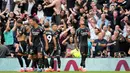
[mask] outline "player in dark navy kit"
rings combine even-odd
[[[81,55],[81,63],[79,69],[80,70],[84,72],[86,71],[85,65],[85,61],[87,57],[88,49],[88,38],[90,34],[89,30],[90,29],[85,26],[85,21],[83,17],[81,17],[79,22],[80,26],[76,31],[75,40],[76,47],[80,46],[79,47]],[[77,43],[77,38],[79,40]],[[77,44],[78,43],[80,44]]]
[[[54,55],[57,59],[58,63],[58,67],[57,71],[60,72],[61,62],[60,57],[61,49],[59,41],[60,35],[62,31],[61,28],[60,24],[58,28],[57,24],[53,24],[52,27],[52,29],[56,38],[57,45],[57,49],[54,54]]]
[[[17,35],[16,35],[19,45],[19,49],[17,55],[18,60],[20,64],[21,68],[20,72],[28,71],[29,70],[28,66],[29,68],[30,60],[27,59],[28,54],[27,47],[26,36],[27,38],[26,34],[27,36],[26,31],[26,27],[22,24],[22,20],[20,18],[17,22],[17,31],[16,29]],[[26,68],[24,70],[23,65],[23,63],[22,56],[23,58],[24,59],[26,64]]]
[[[54,33],[49,26],[49,22],[46,22],[44,25],[45,29],[45,33],[47,37],[49,48],[46,52],[46,53],[48,56],[48,57],[47,56],[44,62],[45,64],[46,69],[45,67],[45,72],[52,71],[54,71],[54,53],[57,48],[56,39],[54,35]],[[47,58],[50,57],[51,58],[50,60],[50,64],[49,66]],[[49,67],[49,68],[48,69],[48,67]]]
[[[32,26],[32,28],[30,32],[29,41],[30,47],[31,45],[30,51],[30,55],[34,56],[33,57],[33,60],[32,67],[37,68],[37,64],[39,68],[41,71],[44,66],[43,62],[44,54],[43,55],[44,50],[44,46],[45,46],[45,50],[48,50],[48,43],[47,38],[44,32],[45,32],[43,28],[42,27],[38,25],[38,20],[36,18],[32,17],[29,19],[29,24],[33,25]]]

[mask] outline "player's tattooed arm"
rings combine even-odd
[[[32,34],[30,32],[29,39],[29,43],[32,47],[33,44],[31,40],[32,40]]]
[[[57,37],[53,36],[54,46],[54,50],[58,49],[55,47],[57,47],[56,38]]]
[[[48,50],[48,43],[47,38],[45,34],[43,34],[43,36],[45,43],[45,49]]]

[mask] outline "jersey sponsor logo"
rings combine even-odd
[[[33,35],[39,35],[40,32],[32,32]]]
[[[81,35],[84,36],[88,35],[88,32],[81,32]]]

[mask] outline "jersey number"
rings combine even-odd
[[[50,43],[52,39],[52,36],[51,35],[47,35],[47,38],[49,42]]]

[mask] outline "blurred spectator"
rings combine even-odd
[[[67,9],[70,10],[73,8],[74,8],[75,4],[75,1],[77,0],[66,0],[67,4]]]
[[[54,12],[53,8],[55,7],[53,6],[51,7],[49,7],[44,9],[45,17],[45,22],[48,21],[49,21],[50,26],[51,26],[52,18],[52,16]],[[44,6],[51,4],[52,2],[49,1],[51,0],[45,0],[44,2]]]
[[[67,45],[67,49],[69,49],[73,50],[75,47],[74,41],[73,37],[69,36],[62,42],[63,45]],[[67,43],[67,41],[68,41],[68,42]]]
[[[98,35],[98,39],[97,39],[94,41],[93,46],[95,46],[95,51],[94,56],[99,56],[100,58],[104,50],[106,50],[107,45],[107,41],[104,39],[102,38],[104,38],[103,33],[99,33]]]
[[[39,20],[40,20],[44,17],[44,13],[43,8],[41,4],[38,4],[36,13]]]
[[[91,40],[95,40],[97,38],[95,30],[96,26],[96,20],[94,18],[90,18],[89,20],[88,18],[88,26],[90,30],[90,38]],[[97,30],[96,29],[96,31],[97,31]]]
[[[7,56],[8,54],[9,56],[9,51],[7,47],[4,45],[0,45],[0,58],[6,58]]]
[[[114,27],[117,25],[119,25],[122,29],[123,27],[122,28],[120,22],[121,20],[124,16],[124,15],[118,13],[118,11],[113,11],[113,15],[111,15],[113,16],[109,15],[107,17],[111,22],[110,28],[111,27],[114,31]]]
[[[88,52],[87,57],[93,58],[93,53],[92,44],[89,40],[88,43]]]
[[[68,52],[70,51],[71,53],[71,50],[75,49],[75,45],[74,42],[73,37],[67,36],[67,37],[62,43],[62,44],[67,46],[66,49],[67,47],[66,53],[66,57],[69,57]]]
[[[16,35],[17,35],[16,31],[11,31],[12,30],[15,26],[15,20],[22,19],[21,23],[27,27],[27,40],[29,35],[30,30],[32,27],[29,23],[28,21],[30,16],[32,16],[38,19],[38,24],[44,28],[44,24],[48,21],[49,21],[50,27],[52,23],[59,25],[61,28],[61,32],[60,36],[59,41],[61,48],[61,56],[64,58],[68,47],[68,43],[73,49],[73,53],[77,52],[78,54],[78,50],[75,49],[73,45],[69,43],[71,37],[71,41],[74,40],[75,36],[75,29],[76,31],[78,27],[79,29],[79,22],[80,18],[85,22],[85,26],[89,28],[90,30],[90,38],[87,38],[91,41],[88,44],[90,48],[91,45],[91,49],[89,48],[89,52],[91,52],[87,55],[92,58],[92,52],[96,52],[94,54],[97,56],[99,52],[101,54],[98,56],[104,57],[108,57],[110,52],[110,56],[115,57],[122,57],[122,51],[124,54],[124,52],[128,55],[129,46],[130,24],[130,0],[0,0],[0,11],[1,9],[0,16],[0,34],[1,44],[3,45],[7,45],[8,39],[4,37],[7,37],[11,35],[12,35],[9,39],[13,40],[14,43],[11,43],[15,49],[17,45],[14,46],[15,43],[19,43],[17,40]],[[21,27],[16,27],[16,29],[19,28],[23,28]],[[4,31],[7,31],[5,35]],[[10,31],[8,31],[6,30],[10,30]],[[70,53],[71,55],[71,50]]]
[[[100,10],[103,6],[103,4],[105,4],[109,3],[109,0],[97,0],[97,6]]]
[[[97,21],[97,25],[99,29],[102,29],[104,25],[108,27],[109,25],[110,27],[110,24],[108,20],[106,19],[106,15],[104,14],[102,14],[100,19]]]
[[[34,0],[25,0],[21,1],[21,3],[19,5],[19,6],[21,9],[21,13],[29,14],[27,15],[29,16],[33,15],[34,9],[36,8],[34,8],[36,5]]]
[[[54,7],[53,8],[55,12],[55,20],[57,25],[59,25],[61,21],[60,15],[61,9],[61,0],[52,0],[54,1],[50,2],[50,4],[44,6],[45,9],[48,8]]]
[[[68,35],[67,31],[68,32],[71,28],[72,30],[72,27],[68,27],[70,28],[64,30],[60,35],[60,39],[61,51],[61,56],[64,57],[65,57],[66,51],[67,47],[66,49],[67,45],[64,45],[63,41],[65,40]]]
[[[126,23],[129,21],[128,16],[126,16],[121,20],[121,24],[120,24],[122,31],[124,28]]]
[[[0,12],[2,12],[2,2],[4,1],[0,0]]]
[[[8,20],[6,28],[4,32],[5,45],[8,47],[11,53],[11,57],[14,57],[15,52],[18,52],[18,48],[19,48],[18,44],[16,44],[14,36],[14,33],[16,29],[16,20],[14,20],[14,24],[13,28],[9,28],[11,27],[9,26],[11,22],[12,21]]]
[[[6,8],[7,8],[9,12],[14,10],[14,4],[15,6],[14,1],[15,0],[7,0]]]
[[[103,26],[103,30],[101,31],[104,31],[105,34],[104,39],[108,40],[111,36],[112,35],[110,31],[109,31],[107,26]]]
[[[12,29],[14,27],[15,21],[15,16],[14,12],[10,12],[8,17],[9,23],[9,27]]]
[[[114,35],[112,35],[110,42],[109,41],[108,46],[110,50],[110,56],[113,57],[114,57],[114,53],[117,52],[119,52],[119,43],[116,36]],[[115,31],[115,33],[119,33],[117,32]]]

